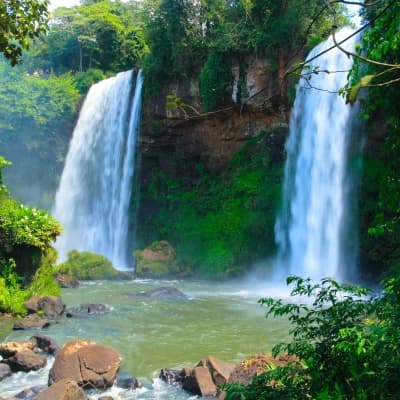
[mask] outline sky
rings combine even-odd
[[[59,7],[63,6],[64,7],[69,7],[77,5],[80,3],[80,0],[50,0],[50,9],[52,10]],[[356,5],[348,5],[348,10],[349,8],[350,13],[357,15],[358,11],[360,7]],[[361,26],[361,21],[360,17],[356,16],[354,18],[353,16],[353,21],[356,25],[357,26]]]
[[[78,0],[50,0],[50,9],[52,10],[59,7],[69,7],[74,6],[79,4],[81,2]]]

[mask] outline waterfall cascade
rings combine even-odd
[[[335,48],[316,59],[303,74],[311,79],[307,82],[302,79],[298,85],[290,125],[290,133],[286,145],[287,158],[285,167],[282,211],[276,222],[275,235],[278,246],[276,265],[277,271],[317,279],[324,277],[332,277],[339,280],[346,278],[346,264],[354,264],[357,251],[355,238],[345,234],[349,231],[345,223],[350,221],[349,212],[351,186],[347,174],[349,147],[352,140],[353,130],[352,118],[354,114],[343,98],[337,94],[337,90],[345,85],[348,71],[352,65],[352,61],[340,49]],[[308,57],[310,59],[333,45],[333,39],[329,39],[312,50]],[[337,34],[337,42],[352,34],[351,29],[345,28]],[[354,37],[344,43],[343,47],[353,50],[356,41]],[[320,72],[316,74],[309,74],[317,66]]]
[[[135,146],[140,124],[141,94],[143,80],[139,70],[135,87],[133,84],[133,71],[127,71],[93,85],[90,89],[81,110],[79,118],[73,134],[52,213],[63,225],[64,231],[55,244],[62,260],[66,258],[66,253],[72,249],[100,253],[109,259],[117,269],[126,269],[130,266],[128,251],[128,216],[135,162]],[[131,92],[135,88],[133,98]]]

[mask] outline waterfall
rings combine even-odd
[[[128,216],[135,162],[135,146],[140,124],[141,92],[143,81],[140,70],[137,76],[136,85],[133,85],[133,71],[127,71],[93,85],[90,89],[81,110],[79,118],[73,134],[53,208],[53,215],[62,223],[64,231],[55,244],[61,259],[65,259],[68,252],[73,249],[98,253],[107,257],[117,269],[127,269],[130,265],[128,250]],[[132,100],[133,86],[134,95]]]
[[[347,78],[347,71],[352,67],[352,59],[335,47],[313,61],[310,68],[303,71],[304,76],[308,76],[311,80],[301,79],[298,85],[290,123],[290,132],[286,145],[287,156],[284,175],[283,196],[283,207],[275,225],[275,236],[278,247],[276,266],[278,273],[291,274],[318,279],[325,277],[332,277],[340,280],[348,277],[346,265],[354,264],[357,249],[354,230],[348,236],[350,219],[352,181],[348,177],[348,159],[354,128],[352,121],[354,113],[341,96],[337,95],[337,90],[345,85]],[[310,59],[334,44],[332,38],[312,49],[308,57]],[[336,35],[337,42],[352,34],[351,29],[345,28]],[[357,39],[353,38],[345,42],[342,46],[352,50]],[[309,74],[317,66],[319,70],[319,74]]]

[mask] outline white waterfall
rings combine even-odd
[[[134,85],[132,71],[127,71],[93,85],[90,89],[81,110],[79,118],[73,134],[53,209],[53,215],[62,223],[64,231],[55,244],[61,259],[65,259],[68,252],[73,249],[98,253],[107,257],[117,269],[128,269],[131,265],[128,250],[128,216],[135,162],[135,146],[140,124],[141,94],[143,81],[140,71]],[[136,88],[132,99],[132,87]]]
[[[311,80],[301,79],[298,85],[290,125],[290,133],[286,145],[287,158],[285,167],[283,197],[283,208],[275,226],[275,234],[278,250],[276,269],[286,274],[293,274],[314,279],[325,277],[332,277],[340,280],[346,277],[346,259],[354,259],[357,249],[345,243],[346,224],[348,220],[349,188],[346,174],[352,131],[352,115],[351,108],[337,92],[346,83],[348,70],[352,67],[352,59],[347,57],[343,52],[336,48],[317,58],[311,63],[310,68],[303,71],[303,76],[309,76]],[[333,45],[333,39],[329,39],[312,50],[308,57],[310,59]],[[335,36],[338,42],[352,34],[351,29],[345,28]],[[356,41],[354,37],[341,45],[345,48],[353,50]],[[309,74],[314,68],[318,68],[319,74]]]

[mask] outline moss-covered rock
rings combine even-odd
[[[120,275],[120,271],[116,270],[108,259],[101,255],[89,252],[78,252],[77,250],[73,250],[68,253],[68,257],[67,261],[59,266],[59,273],[69,274],[80,280],[91,280],[114,279],[119,279]]]
[[[142,277],[158,278],[179,275],[183,273],[176,259],[176,252],[170,243],[166,241],[158,241],[153,243],[143,250],[138,250],[133,253],[136,261],[136,275]]]

